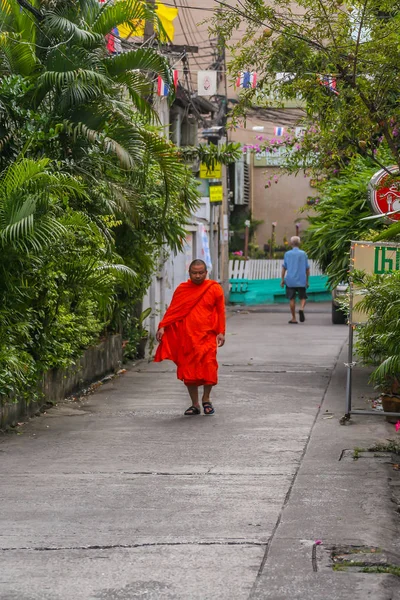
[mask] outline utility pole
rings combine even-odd
[[[145,24],[143,40],[145,42],[151,38],[153,36],[154,32],[154,20],[150,20],[146,19]],[[147,4],[150,5],[150,8],[155,8],[155,0],[147,0]]]

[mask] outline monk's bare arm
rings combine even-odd
[[[160,342],[164,334],[164,329],[163,327],[159,329],[158,330],[156,333],[156,339],[159,343]]]

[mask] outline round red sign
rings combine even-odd
[[[376,214],[386,214],[386,219],[390,221],[400,221],[400,182],[390,182],[385,185],[390,176],[388,172],[395,174],[398,173],[398,165],[379,170],[371,179],[368,188],[368,195],[372,210]]]

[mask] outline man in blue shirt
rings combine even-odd
[[[291,324],[297,324],[296,315],[296,294],[298,294],[300,301],[299,317],[301,322],[305,322],[304,309],[307,300],[306,289],[309,285],[309,275],[310,271],[309,267],[307,254],[299,248],[301,239],[297,236],[293,236],[290,241],[292,250],[286,252],[284,256],[284,260],[282,268],[281,288],[286,285],[286,295],[290,302],[290,308],[292,319],[288,322]]]

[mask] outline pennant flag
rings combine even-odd
[[[106,36],[105,35],[107,50],[112,54],[120,54],[122,51],[122,47],[121,40],[119,34],[118,28],[114,27],[111,33]]]
[[[198,71],[198,96],[214,96],[217,92],[217,71]]]
[[[253,71],[244,71],[239,74],[239,75],[236,80],[236,87],[245,89],[248,88],[254,88],[256,87],[257,77],[257,73]]]
[[[274,135],[278,137],[281,137],[284,133],[284,127],[279,127],[281,126],[274,128]]]
[[[170,88],[169,84],[164,81],[161,76],[158,76],[157,81],[157,92],[158,96],[164,97],[169,95],[170,89]],[[178,83],[178,70],[173,70],[172,73],[173,83],[175,87],[175,89]]]
[[[318,78],[318,82],[325,87],[330,91],[336,95],[340,95],[336,88],[337,86],[336,78],[328,75],[319,75]]]

